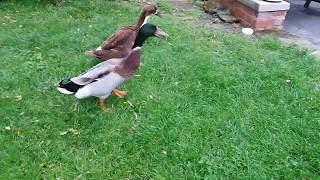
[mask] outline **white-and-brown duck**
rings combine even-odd
[[[134,76],[135,72],[139,68],[140,64],[140,56],[141,48],[144,42],[148,37],[155,36],[160,38],[164,38],[168,35],[156,26],[151,24],[145,24],[141,28],[132,48],[127,56],[123,58],[113,58],[106,61],[100,63],[79,76],[71,78],[66,82],[61,81],[57,89],[64,94],[74,94],[76,98],[81,99],[93,96],[98,97],[100,101],[100,106],[103,110],[110,111],[110,108],[105,109],[104,100],[109,97],[115,88],[120,85],[127,80]]]

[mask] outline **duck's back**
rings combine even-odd
[[[126,27],[122,27],[119,29],[114,33],[106,40],[102,43],[101,48],[103,50],[109,50],[111,49],[120,50],[118,51],[123,50],[129,53],[128,50],[130,50],[132,47],[138,31],[135,28],[135,26],[124,26]]]

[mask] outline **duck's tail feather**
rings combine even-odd
[[[85,85],[80,85],[75,83],[70,80],[68,81],[70,82],[64,83],[63,84],[63,79],[59,84],[58,88],[57,86],[58,91],[64,94],[75,94],[78,90],[84,86]]]

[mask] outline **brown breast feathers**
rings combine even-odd
[[[139,68],[140,64],[140,48],[136,48],[132,50],[130,54],[122,63],[115,67],[116,68],[112,71],[118,74],[123,77],[128,78],[134,75],[137,69]]]

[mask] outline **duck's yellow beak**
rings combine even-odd
[[[163,39],[167,39],[165,38],[169,37],[169,35],[163,31],[158,27],[157,26],[157,31],[155,32],[155,36],[160,38]]]

